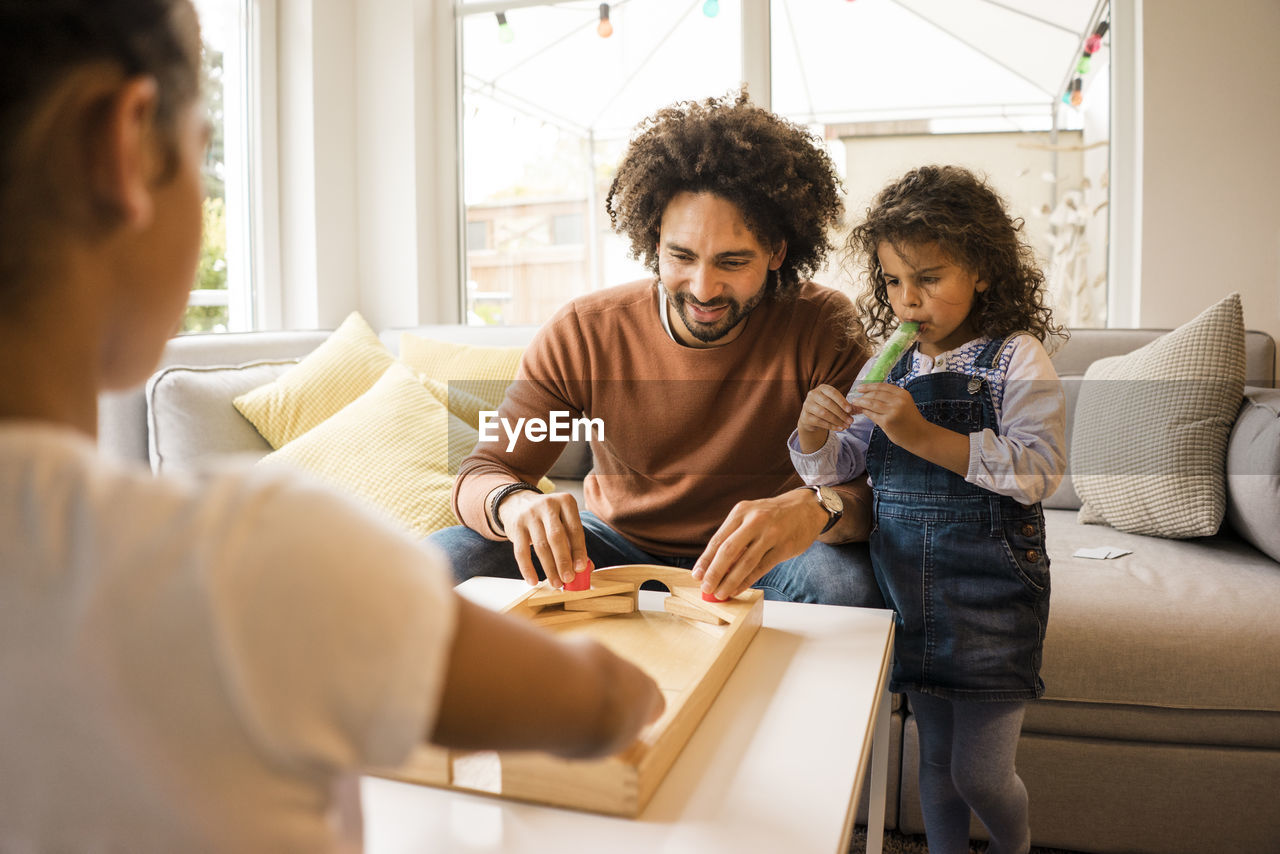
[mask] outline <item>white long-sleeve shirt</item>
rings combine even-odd
[[[999,430],[986,429],[969,434],[970,450],[966,481],[1030,505],[1040,501],[1055,491],[1066,468],[1065,399],[1060,380],[1042,344],[1029,334],[1012,337],[996,364],[1008,366],[992,383]],[[808,485],[829,485],[846,482],[866,471],[866,453],[875,424],[859,412],[848,429],[829,433],[826,443],[811,455],[800,452],[797,433],[793,431],[788,443],[794,467]],[[933,358],[913,350],[913,365],[902,383],[924,374],[953,371],[968,373],[990,339],[981,337]],[[860,382],[875,360],[868,360],[859,375]]]

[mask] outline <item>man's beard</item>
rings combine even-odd
[[[726,335],[747,317],[763,300],[768,289],[764,286],[744,304],[730,297],[725,297],[705,303],[700,302],[684,292],[674,292],[666,290],[669,305],[673,307],[686,328],[695,338],[704,343],[713,343]],[[703,310],[713,310],[727,305],[728,309],[722,317],[712,323],[698,321],[689,316],[686,304],[691,303]]]

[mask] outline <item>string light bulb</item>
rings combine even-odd
[[[1102,39],[1101,35],[1094,33],[1086,38],[1084,49],[1087,54],[1092,54],[1097,52],[1100,48],[1102,43]]]
[[[1073,80],[1070,102],[1072,106],[1077,107],[1081,105],[1083,99],[1082,92],[1083,80],[1078,77]]]
[[[597,27],[597,33],[602,38],[609,38],[613,33],[613,27],[610,21],[610,8],[608,3],[601,3],[599,6],[599,23]]]
[[[497,12],[496,17],[498,25],[498,37],[500,42],[504,44],[510,44],[514,39],[514,33],[507,21],[505,12]]]
[[[1089,70],[1091,62],[1091,54],[1086,54],[1082,56],[1077,65],[1076,70],[1078,74],[1086,74]]]
[[[709,18],[713,18],[717,16],[719,12],[719,4],[718,0],[705,0],[702,9],[704,15]]]

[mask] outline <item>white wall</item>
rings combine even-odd
[[[333,328],[351,311],[358,309],[375,328],[457,321],[457,168],[451,7],[436,0],[280,0],[278,20],[280,257],[279,324],[286,328]]]
[[[417,315],[416,292],[417,268],[416,235],[416,171],[413,97],[415,90],[413,0],[381,0],[358,4],[356,26],[356,83],[359,96],[356,104],[358,249],[361,312],[377,327],[415,324]]]
[[[1234,291],[1241,293],[1247,327],[1265,330],[1280,340],[1280,104],[1280,55],[1276,39],[1280,31],[1280,4],[1274,0],[1226,0],[1211,5],[1195,0],[1147,0],[1139,4],[1143,41],[1141,286],[1138,295],[1139,326],[1168,327],[1185,322],[1209,304]]]
[[[354,71],[355,43],[351,37],[355,23],[354,6],[347,0],[281,0],[279,7],[278,45],[279,79],[280,202],[281,276],[280,319],[284,328],[329,328],[337,325],[358,303],[356,229],[356,127],[354,112],[357,96]]]
[[[358,226],[360,310],[375,328],[459,320],[457,188],[459,177],[454,117],[456,106],[452,8],[448,4],[429,0],[368,0],[357,4],[356,39]]]
[[[844,178],[847,194],[847,215],[853,221],[860,219],[878,191],[910,169],[925,164],[952,164],[966,167],[987,178],[993,188],[1005,198],[1012,213],[1026,219],[1026,234],[1043,263],[1047,257],[1051,242],[1048,217],[1041,212],[1042,208],[1053,204],[1055,183],[1059,191],[1078,188],[1082,178],[1080,152],[1072,151],[1058,153],[1056,174],[1049,134],[993,133],[929,135],[850,137],[845,139],[847,168]],[[1080,146],[1081,139],[1079,131],[1060,134],[1059,144]],[[1054,183],[1046,181],[1048,174],[1054,174]]]

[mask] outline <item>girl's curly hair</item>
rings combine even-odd
[[[876,248],[884,241],[900,252],[906,247],[936,244],[957,263],[974,272],[989,285],[984,292],[976,294],[971,316],[974,327],[983,335],[998,339],[1023,330],[1047,344],[1049,337],[1067,338],[1063,328],[1053,322],[1050,308],[1044,303],[1045,283],[1033,251],[1023,236],[1024,220],[1009,217],[1002,197],[973,172],[961,167],[929,165],[913,169],[878,193],[862,222],[852,229],[847,245],[850,254],[863,264],[865,289],[856,302],[867,337],[883,340],[896,326]]]
[[[801,280],[810,278],[822,264],[832,246],[830,236],[841,216],[840,184],[832,162],[819,141],[805,129],[750,103],[745,87],[734,96],[679,102],[663,109],[641,123],[614,176],[605,205],[613,228],[631,241],[631,255],[657,275],[659,232],[662,216],[670,200],[680,191],[711,193],[735,204],[753,235],[765,246],[775,247],[785,239],[788,248],[776,284],[771,282],[769,296],[794,296]]]

